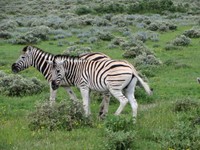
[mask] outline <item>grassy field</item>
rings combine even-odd
[[[151,67],[143,65],[143,67],[135,66],[148,80],[150,87],[153,88],[153,95],[149,97],[144,93],[144,90],[138,87],[136,90],[136,98],[139,105],[137,123],[133,124],[135,133],[131,149],[143,150],[178,149],[199,149],[199,142],[200,128],[200,123],[194,128],[188,124],[196,118],[200,117],[200,111],[195,108],[191,102],[199,105],[200,93],[200,86],[195,79],[200,76],[199,63],[200,49],[200,38],[191,38],[191,42],[188,46],[184,46],[177,50],[165,50],[166,44],[193,27],[192,21],[186,21],[187,23],[179,23],[179,21],[185,17],[178,14],[180,20],[171,20],[177,23],[177,30],[169,30],[166,32],[157,31],[153,32],[159,35],[159,41],[146,40],[145,44],[163,64]],[[30,130],[28,126],[28,115],[32,112],[36,110],[36,106],[47,101],[49,97],[49,88],[45,79],[35,68],[31,67],[19,73],[19,74],[27,78],[36,77],[47,85],[39,94],[17,97],[19,96],[7,96],[3,93],[0,94],[0,150],[58,150],[62,149],[73,150],[99,150],[106,149],[105,145],[110,142],[107,137],[105,124],[106,120],[98,120],[98,114],[100,102],[94,97],[92,97],[91,107],[93,126],[88,128],[84,126],[71,131],[61,130],[50,131],[46,129],[42,129],[35,131]],[[90,39],[91,37],[82,38],[77,37],[89,32],[94,39],[93,32],[107,31],[116,37],[127,41],[131,39],[131,36],[125,36],[124,33],[134,35],[140,32],[150,33],[147,28],[138,28],[139,21],[134,22],[123,27],[115,25],[109,26],[99,26],[96,24],[92,26],[81,25],[77,27],[69,26],[61,31],[63,35],[67,35],[62,39],[54,39],[55,35],[50,32],[48,40],[43,40],[34,45],[48,52],[55,54],[61,53],[72,45],[78,45],[82,47],[90,47],[92,51],[105,53],[113,59],[125,59],[134,64],[134,58],[123,58],[124,51],[122,47],[118,46],[110,49],[108,45],[113,41],[99,40],[93,43],[89,42],[80,43],[81,40]],[[11,44],[10,41],[0,38],[0,70],[8,74],[13,74],[11,70],[11,65],[19,58],[22,48],[27,44]],[[26,18],[29,22],[15,28],[11,40],[17,38],[20,30],[24,34],[26,30],[31,30],[33,26],[29,29],[29,24],[36,23],[29,18]],[[69,97],[63,88],[59,88],[56,98],[57,102],[69,101]],[[109,111],[108,116],[113,116],[119,104],[112,96],[112,101],[109,107]],[[64,10],[64,14],[68,11],[60,4],[56,3],[53,8],[57,16],[63,16],[59,9]],[[131,117],[131,109],[129,103],[123,111],[121,115],[125,117]],[[184,103],[182,107],[186,108],[190,111],[181,111],[177,113],[174,109],[180,101]],[[15,21],[12,9],[7,9],[8,18]],[[56,19],[55,23],[49,28],[54,32],[60,32],[56,25]],[[82,99],[79,91],[76,87],[72,87],[79,99]],[[17,11],[22,17],[24,12],[31,11],[24,8]],[[123,23],[123,17],[115,13],[119,20]],[[37,11],[32,17],[37,20],[39,15]],[[45,9],[47,13],[51,14],[51,10]],[[73,13],[73,6],[68,10]],[[140,16],[134,20],[144,19]],[[8,5],[4,2],[7,8],[13,8]],[[101,18],[91,18],[97,21]],[[159,18],[160,16],[154,16],[151,18]],[[148,18],[152,15],[143,15]],[[104,19],[109,16],[100,16]],[[46,17],[45,13],[40,16]],[[31,6],[36,4],[30,2]],[[1,21],[4,17],[0,16]],[[68,33],[73,35],[67,36]],[[20,22],[20,18],[16,21]],[[183,146],[185,142],[187,146]],[[54,3],[52,0],[52,7]],[[82,17],[74,15],[75,17]],[[67,44],[63,43],[67,41]]]

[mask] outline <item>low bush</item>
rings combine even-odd
[[[115,149],[116,150],[127,149],[131,149],[132,148],[136,133],[134,130],[134,121],[132,117],[131,118],[120,116],[108,116],[106,119],[105,124],[106,132],[105,132],[107,139],[106,138],[105,148],[111,150]]]
[[[177,37],[171,42],[174,46],[187,46],[191,43],[191,39],[185,36],[185,35],[181,35]]]
[[[96,35],[98,38],[99,39],[105,41],[111,41],[114,37],[114,35],[113,35],[109,32],[104,31],[100,31],[96,33]]]
[[[0,24],[0,30],[3,31],[14,31],[18,25],[16,21],[10,20],[6,20]]]
[[[183,47],[176,46],[171,43],[168,43],[167,45],[166,43],[165,50],[181,50],[182,48]]]
[[[89,47],[82,47],[78,45],[73,45],[75,46],[68,47],[68,49],[64,51],[63,50],[63,54],[73,56],[79,56],[79,55],[84,53],[91,52],[91,48]]]
[[[147,30],[148,29],[152,31],[158,31],[167,32],[169,30],[176,30],[177,29],[177,25],[174,24],[170,22],[166,22],[162,21],[163,22],[159,21],[154,21],[156,22],[152,22],[147,26]]]
[[[109,130],[106,131],[107,137],[107,143],[105,143],[105,148],[109,150],[127,150],[132,149],[133,144],[134,140],[135,133],[131,132],[122,132],[124,131],[113,132]]]
[[[36,78],[30,78],[32,79],[24,78],[19,75],[8,74],[4,75],[5,73],[2,72],[0,78],[0,93],[1,93],[8,96],[19,96],[30,95],[39,93],[44,89],[45,85],[45,84],[41,82],[41,81]]]
[[[158,131],[160,132],[154,134],[156,141],[161,143],[163,149],[174,149],[178,150],[189,149],[198,149],[200,146],[199,135],[200,131],[199,116],[200,110],[199,103],[191,100],[186,99],[186,100],[177,101],[173,107],[173,109],[176,113],[177,117],[177,121],[176,119],[172,128],[171,126],[171,129],[166,131],[167,130]]]
[[[174,111],[176,112],[180,112],[191,111],[193,109],[195,109],[199,107],[200,106],[198,102],[197,104],[197,102],[186,99],[187,100],[181,100],[180,102],[180,100],[175,103],[174,107]]]
[[[189,29],[191,30],[187,30],[183,33],[186,37],[193,38],[200,38],[200,29]]]
[[[42,40],[47,40],[48,38],[48,34],[50,30],[50,28],[46,26],[37,26],[39,27],[34,27],[32,30],[32,31],[27,32],[23,34],[18,37],[15,38],[12,43],[15,44],[36,44]]]
[[[111,115],[113,116],[108,116],[106,119],[104,125],[105,123],[105,128],[108,130],[115,132],[122,131],[126,132],[131,131],[134,129],[134,121],[132,117],[122,116],[123,115],[119,116],[115,116]]]
[[[78,7],[75,9],[75,13],[78,15],[83,15],[91,13],[93,10],[87,6],[81,5],[83,6]]]
[[[155,66],[163,64],[162,63],[160,60],[153,55],[139,55],[139,56],[135,58],[135,65],[138,66],[147,66],[145,65],[151,66]]]
[[[90,118],[86,117],[85,118],[83,107],[81,102],[71,100],[66,102],[57,103],[51,106],[50,107],[49,103],[44,103],[37,106],[35,111],[29,114],[28,118],[29,122],[29,126],[30,130],[35,130],[46,129],[51,131],[54,130],[67,130],[69,131],[73,129],[85,126],[92,126],[92,122]]]
[[[11,33],[10,33],[6,31],[0,31],[0,39],[3,38],[4,39],[8,39],[12,37]]]
[[[123,55],[123,57],[128,58],[134,58],[140,55],[150,55],[152,54],[153,56],[153,52],[141,41],[133,39],[133,40],[126,42],[124,42],[121,46],[123,47],[121,48],[125,50],[125,51]]]

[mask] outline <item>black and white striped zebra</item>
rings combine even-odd
[[[89,93],[90,89],[102,92],[110,92],[120,103],[120,105],[115,113],[116,115],[120,114],[127,102],[130,102],[132,110],[133,117],[137,117],[137,111],[138,105],[134,95],[135,87],[138,79],[145,90],[149,95],[152,93],[148,84],[141,79],[138,74],[134,67],[129,63],[125,61],[107,60],[100,61],[84,60],[76,57],[72,57],[60,55],[57,55],[54,61],[48,63],[52,63],[52,88],[57,89],[63,80],[69,80],[71,84],[76,86],[80,89],[83,100],[83,104],[86,116],[90,115],[90,100]],[[108,109],[108,106],[103,106],[107,109]]]
[[[47,81],[48,81],[50,84],[52,75],[51,74],[51,68],[47,61],[52,61],[55,59],[55,55],[45,52],[42,50],[34,46],[27,46],[23,48],[22,53],[22,54],[16,62],[12,64],[12,71],[15,73],[17,73],[31,66],[35,67],[38,71],[42,73]],[[109,59],[111,58],[102,53],[96,52],[92,52],[94,53],[88,53],[82,54],[79,56],[81,59],[85,59],[99,61]],[[75,100],[77,99],[76,96],[72,90],[69,86],[71,85],[70,81],[66,80],[63,82],[62,83],[62,87],[64,87],[69,95],[71,99]],[[50,86],[50,102],[54,102],[55,101],[56,93],[57,90],[53,90],[51,87],[51,83]],[[109,95],[104,95],[104,98],[105,102],[109,102]],[[104,109],[103,107],[104,101],[102,101],[102,108],[100,109]]]

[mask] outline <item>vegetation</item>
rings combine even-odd
[[[200,73],[199,68],[199,27],[200,23],[199,16],[199,8],[200,4],[198,0],[180,0],[176,1],[168,0],[140,0],[136,1],[128,0],[103,1],[93,0],[73,0],[27,1],[17,0],[19,1],[8,0],[10,1],[0,1],[0,98],[0,149],[6,150],[19,149],[23,150],[28,149],[48,150],[59,149],[89,149],[93,150],[112,149],[134,149],[138,150],[155,149],[200,149],[199,139],[200,129],[199,85],[196,80]],[[102,52],[114,59],[124,59],[133,64],[142,76],[150,85],[153,90],[153,96],[147,96],[139,84],[136,88],[135,95],[139,105],[137,120],[133,120],[129,103],[119,117],[113,115],[119,105],[118,101],[112,96],[108,114],[104,120],[99,120],[98,116],[102,95],[97,92],[91,92],[91,118],[85,118],[82,112],[80,92],[74,87],[73,89],[80,101],[73,103],[63,88],[59,88],[56,99],[56,104],[52,106],[48,105],[49,93],[49,86],[42,74],[32,67],[14,75],[11,71],[11,66],[18,58],[23,47],[28,44],[33,44],[45,51],[55,54],[65,53],[66,54],[77,55],[83,52]]]

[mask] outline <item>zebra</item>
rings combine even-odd
[[[42,73],[45,78],[49,83],[51,83],[51,76],[52,78],[51,72],[51,68],[47,61],[52,61],[55,59],[55,55],[52,54],[44,51],[39,48],[34,46],[28,45],[29,46],[25,46],[22,50],[22,54],[15,63],[12,64],[12,71],[15,73],[17,73],[31,66],[35,67],[38,71]],[[98,52],[93,52],[91,53],[87,53],[79,55],[79,58],[84,59],[99,61],[108,59],[112,59],[110,57],[102,53]],[[77,98],[73,91],[69,86],[71,85],[70,82],[71,81],[65,80],[66,81],[62,83],[62,87],[64,87],[72,100],[77,100]],[[104,116],[104,103],[109,103],[110,96],[109,93],[107,93],[103,95],[103,100],[101,104],[100,115],[103,114]],[[55,102],[55,101],[57,90],[53,90],[50,84],[50,102],[51,104]]]
[[[91,114],[90,107],[90,102],[89,91],[94,90],[102,92],[110,92],[120,103],[120,104],[114,115],[119,115],[127,103],[128,101],[131,105],[133,118],[136,118],[138,105],[134,95],[135,87],[138,80],[148,94],[151,96],[152,92],[148,84],[142,80],[135,68],[131,64],[126,61],[114,60],[105,60],[99,61],[87,60],[81,59],[77,57],[72,57],[60,55],[56,55],[54,61],[49,63],[52,67],[51,72],[52,70],[52,81],[51,83],[54,90],[58,88],[62,80],[69,80],[71,84],[77,86],[80,90],[82,96],[85,115],[88,116]],[[104,106],[107,111],[108,108],[108,103]]]

